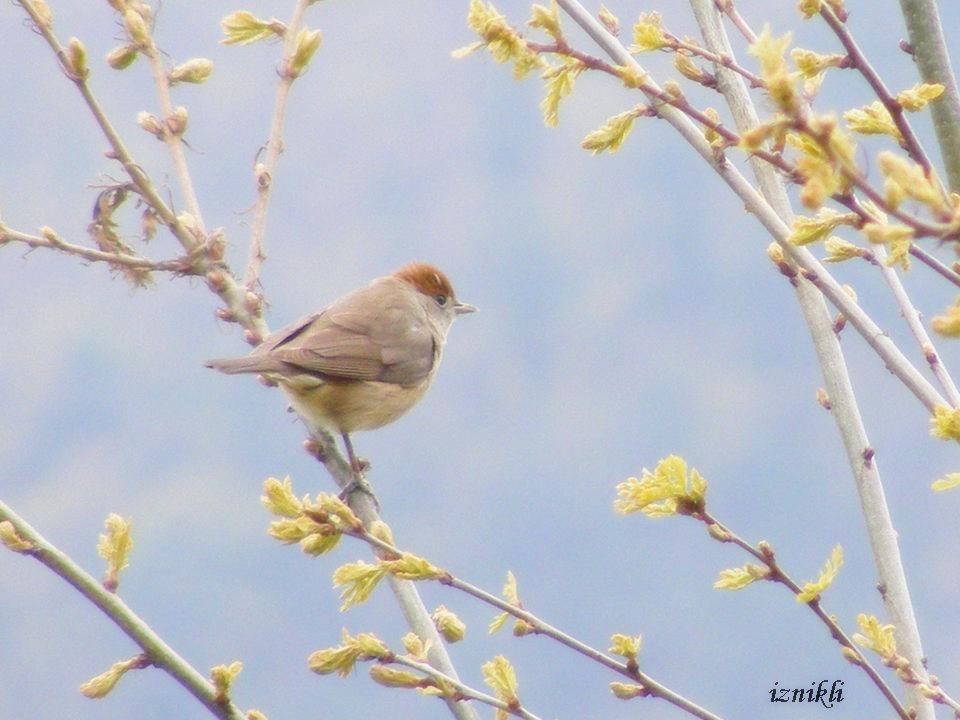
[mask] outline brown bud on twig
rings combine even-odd
[[[257,163],[255,166],[255,175],[257,183],[260,188],[268,188],[271,183],[271,176],[264,163]]]
[[[220,262],[224,259],[226,241],[222,228],[217,228],[209,235],[207,243],[207,255],[208,259],[214,262]]]
[[[226,288],[226,279],[224,271],[220,270],[212,270],[206,274],[205,279],[209,287],[215,292],[220,293]]]
[[[258,294],[250,290],[245,291],[244,304],[247,311],[253,315],[260,315],[262,311],[262,297]]]
[[[825,389],[821,387],[819,387],[816,392],[816,399],[819,405],[827,410],[832,410],[832,404],[830,400],[829,395]]]

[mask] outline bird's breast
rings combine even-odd
[[[280,384],[287,392],[295,409],[319,424],[339,433],[376,429],[396,420],[416,404],[424,395],[430,384],[431,376],[429,375],[417,384],[406,386],[398,384],[378,381],[329,381],[307,376],[298,376],[281,380]]]

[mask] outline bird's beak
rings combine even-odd
[[[468,303],[457,302],[453,308],[456,315],[465,314],[475,312],[479,309],[478,308]]]

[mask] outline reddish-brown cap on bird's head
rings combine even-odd
[[[454,290],[449,280],[444,273],[435,266],[424,262],[414,262],[406,265],[397,270],[393,275],[415,287],[418,291],[432,298],[442,297],[454,301],[454,309],[458,315],[476,311],[476,307],[465,303],[460,303],[456,301]]]

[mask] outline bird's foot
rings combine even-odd
[[[367,494],[371,498],[378,512],[380,508],[380,504],[371,486],[362,473],[355,471],[351,480],[341,491],[338,496],[343,502],[348,502],[350,497],[353,493],[360,492]]]

